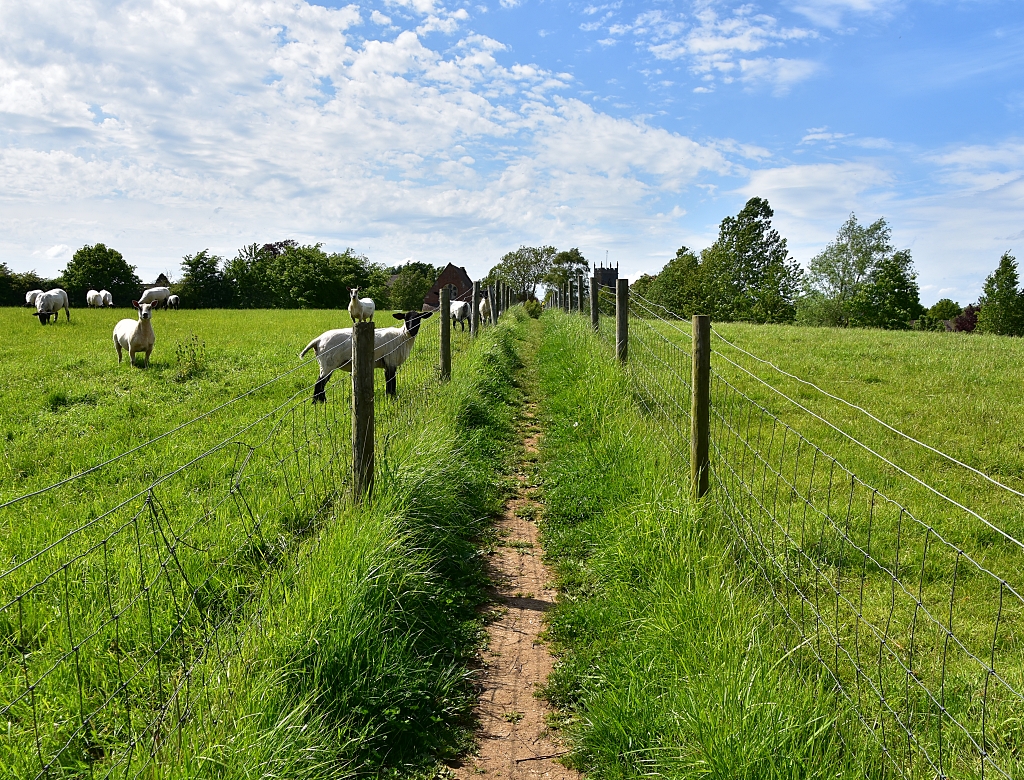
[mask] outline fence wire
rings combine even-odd
[[[994,545],[1020,562],[1020,542],[981,524],[977,549],[954,543],[936,527],[952,513],[972,522],[977,514],[954,504],[926,507],[921,517],[862,479],[793,426],[784,421],[714,366],[729,366],[733,361],[713,350],[711,384],[712,498],[735,538],[740,566],[751,568],[772,595],[793,634],[791,657],[806,674],[824,674],[849,703],[898,774],[905,777],[1020,777],[1024,730],[1024,598],[1018,577],[987,566],[983,552]],[[638,404],[656,421],[663,434],[683,451],[689,440],[690,336],[688,324],[631,292],[627,370]],[[614,319],[603,316],[597,336],[614,351]],[[603,310],[614,304],[614,294],[600,290]]]
[[[0,743],[0,775],[21,778],[69,777],[126,778],[149,774],[199,734],[213,734],[242,671],[237,660],[243,648],[258,638],[265,613],[285,603],[289,581],[315,544],[318,530],[351,484],[351,384],[345,363],[327,385],[327,403],[313,405],[316,360],[301,362],[302,376],[284,398],[194,457],[174,463],[175,450],[156,448],[163,434],[134,450],[130,459],[115,457],[91,470],[0,504],[0,528],[9,529],[0,550],[0,652],[0,719],[8,731]],[[396,396],[387,396],[381,371],[374,372],[378,452],[387,453],[387,442],[439,388],[440,316],[425,319],[406,359],[396,373]],[[77,522],[52,540],[17,531],[55,513]],[[109,468],[126,469],[126,463],[140,472],[119,495],[110,489]],[[453,369],[469,343],[469,331],[451,330]]]

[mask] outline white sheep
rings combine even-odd
[[[101,293],[91,288],[87,293],[86,298],[88,307],[93,308],[102,307],[103,303]]]
[[[402,326],[376,329],[374,333],[374,367],[385,370],[385,387],[387,395],[395,395],[397,391],[396,373],[398,369],[409,357],[422,320],[431,317],[433,312],[409,311],[405,313],[393,313],[394,318],[404,321]],[[326,401],[325,387],[333,372],[338,369],[351,373],[352,357],[352,328],[328,330],[314,339],[302,351],[299,357],[304,357],[309,350],[314,350],[320,369],[319,377],[314,389],[313,403]]]
[[[479,309],[481,321],[481,324],[488,323],[490,319],[491,310],[489,301],[487,297],[483,297],[480,301],[479,305]]]
[[[138,301],[139,304],[143,303],[152,304],[154,309],[162,307],[166,308],[167,304],[167,300],[170,296],[170,291],[168,287],[154,287],[146,289]]]
[[[180,302],[180,299],[178,295],[170,295],[167,299],[166,303],[166,307],[178,310]]]
[[[348,309],[353,322],[372,321],[375,311],[375,304],[372,298],[358,298],[358,287],[354,288],[349,288],[350,294],[350,301]]]
[[[100,291],[100,295],[102,300],[102,305],[105,307],[113,307],[112,294],[108,291],[104,289]]]
[[[59,311],[64,308],[69,323],[70,319],[69,301],[67,293],[63,289],[55,288],[37,296],[35,300],[36,312],[32,315],[38,317],[41,324],[47,325],[52,315],[56,324],[59,319]]]
[[[466,322],[469,319],[471,306],[469,302],[461,301],[455,301],[450,304],[449,309],[453,327],[458,322],[461,326],[462,331],[464,331]]]
[[[141,352],[145,352],[144,367],[148,367],[150,356],[155,343],[155,333],[153,329],[151,320],[153,304],[132,301],[133,307],[138,310],[138,320],[122,319],[115,326],[113,332],[113,341],[117,351],[118,363],[122,363],[122,350],[128,350],[130,364],[134,365],[135,355]]]
[[[43,290],[36,289],[27,292],[25,298],[26,302],[26,306],[35,307],[37,297],[43,294]]]

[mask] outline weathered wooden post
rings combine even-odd
[[[597,276],[593,275],[590,281],[590,314],[592,327],[595,332],[599,331],[599,290],[597,284]]]
[[[577,282],[577,313],[582,315],[584,308],[584,277],[579,274]]]
[[[616,356],[621,363],[625,363],[628,358],[628,351],[629,285],[627,279],[619,278],[616,283]]]
[[[562,286],[562,302],[564,311],[568,312],[570,303],[569,300],[569,284],[567,279],[566,284]]]
[[[471,336],[476,337],[479,331],[480,321],[479,310],[481,294],[479,281],[474,281],[472,289],[472,298],[470,318],[471,330]]]
[[[358,502],[372,494],[375,465],[374,445],[375,431],[374,396],[374,322],[353,323],[352,330],[352,440],[354,496]]]
[[[692,319],[692,387],[691,410],[691,483],[694,497],[700,500],[709,490],[710,382],[711,330],[711,322],[709,315],[694,315]]]
[[[494,285],[490,285],[487,287],[491,324],[494,325],[497,323],[497,309],[495,301],[494,289],[495,289]]]
[[[448,381],[451,377],[451,327],[450,304],[451,290],[447,285],[441,288],[439,313],[441,316],[440,325],[440,381]]]

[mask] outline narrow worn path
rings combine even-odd
[[[494,603],[500,616],[489,626],[489,645],[483,652],[480,683],[482,690],[476,712],[481,726],[476,753],[465,758],[461,766],[453,768],[457,779],[466,780],[484,775],[503,778],[549,778],[553,780],[576,780],[581,775],[554,760],[567,751],[550,732],[546,724],[547,704],[534,695],[552,670],[553,659],[541,639],[544,613],[554,605],[556,592],[550,585],[552,576],[543,562],[538,540],[537,518],[541,507],[533,497],[534,462],[537,456],[539,430],[533,405],[528,403],[522,427],[524,458],[516,475],[519,482],[515,496],[509,500],[497,525],[498,545],[490,560]]]

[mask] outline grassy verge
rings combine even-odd
[[[145,765],[153,775],[185,777],[338,777],[346,773],[414,770],[459,747],[466,733],[459,719],[471,702],[463,664],[477,643],[476,607],[482,580],[473,540],[501,498],[499,474],[513,417],[514,323],[509,322],[460,347],[452,383],[438,386],[433,366],[437,346],[423,335],[399,379],[398,401],[378,400],[378,485],[373,504],[359,509],[337,500],[346,485],[348,418],[343,398],[346,376],[331,383],[325,407],[310,407],[307,395],[255,432],[236,455],[184,473],[171,491],[158,489],[159,508],[111,535],[98,525],[38,559],[0,580],[3,593],[19,594],[0,618],[4,674],[0,697],[8,722],[8,738],[0,744],[0,776],[33,776],[55,755],[65,775],[136,776]],[[66,523],[87,519],[125,493],[124,482],[110,476],[110,491],[80,489],[86,503],[67,502],[40,539],[58,538]],[[123,368],[128,381],[159,390],[171,377]],[[213,392],[206,377],[186,385],[187,407]],[[7,519],[12,529],[26,528],[31,516],[17,506]],[[186,437],[188,447],[202,446],[215,427]],[[162,449],[155,467],[170,470],[178,460]],[[110,433],[101,426],[83,435],[100,440]],[[98,417],[114,411],[104,402],[94,410]],[[46,681],[27,690],[23,677]],[[295,365],[295,350],[281,357]],[[207,326],[222,315],[209,313]]]
[[[813,678],[804,678],[785,657],[775,611],[742,581],[730,555],[727,534],[705,509],[695,510],[685,493],[688,466],[684,455],[665,446],[653,420],[642,413],[621,371],[612,363],[583,320],[549,312],[543,319],[544,333],[539,355],[541,410],[546,429],[542,447],[542,471],[547,509],[543,525],[546,552],[557,568],[561,599],[551,619],[550,633],[562,655],[546,694],[567,714],[566,727],[575,749],[573,761],[598,779],[662,775],[676,777],[878,777],[885,773],[870,739],[837,697]]]

